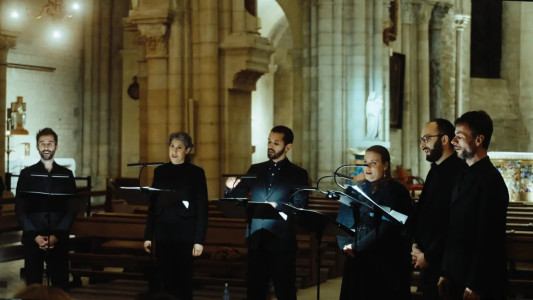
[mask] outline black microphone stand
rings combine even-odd
[[[141,183],[141,179],[142,173],[145,167],[150,166],[157,166],[165,164],[162,162],[149,162],[145,163],[130,163],[126,165],[129,167],[141,167],[138,176],[139,190],[142,194],[143,192],[147,193],[151,190],[153,189],[150,188],[142,187]],[[150,259],[152,262],[153,258],[153,254],[155,246],[154,239],[154,235],[155,217],[153,213],[149,216],[148,222],[151,224],[151,229],[150,236],[152,244],[150,248]],[[150,196],[150,194],[148,198],[149,200],[149,209],[153,204],[155,207],[155,203],[150,203],[153,201],[152,200]],[[125,187],[121,187],[122,190]],[[154,202],[158,199],[154,199]]]

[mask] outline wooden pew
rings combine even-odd
[[[518,299],[533,297],[533,231],[514,231],[512,232],[507,232],[506,245],[507,249],[509,273],[509,288],[510,296],[516,297]]]

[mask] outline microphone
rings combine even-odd
[[[234,177],[242,179],[256,179],[257,177],[257,175],[251,174],[222,174],[222,177]]]
[[[157,166],[165,164],[162,162],[148,162],[146,163],[131,163],[127,164],[128,167],[132,167],[130,166],[137,167],[156,166]]]
[[[360,163],[355,163],[357,164],[352,164],[352,166],[357,166],[368,167],[368,164]]]

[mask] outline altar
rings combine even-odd
[[[522,201],[533,202],[533,153],[525,152],[489,152],[488,154],[495,167],[500,171],[507,186],[509,194],[509,201]]]

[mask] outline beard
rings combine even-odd
[[[465,160],[474,157],[474,156],[476,152],[476,146],[474,145],[469,145],[468,147],[464,148],[461,152],[457,152],[458,157]]]
[[[267,155],[270,160],[273,160],[278,158],[282,156],[284,152],[284,149],[283,149],[276,153],[277,152],[275,152],[271,154],[270,150],[275,151],[272,149],[268,149]]]
[[[434,145],[433,149],[429,149],[430,152],[427,156],[426,154],[426,160],[429,162],[435,162],[439,160],[442,156],[443,152],[443,148],[442,141],[438,140]]]
[[[39,151],[40,157],[44,160],[49,160],[53,159],[53,158],[55,154],[55,150],[53,151],[47,151],[49,152],[48,157],[45,155],[48,155],[43,152],[45,151]]]

